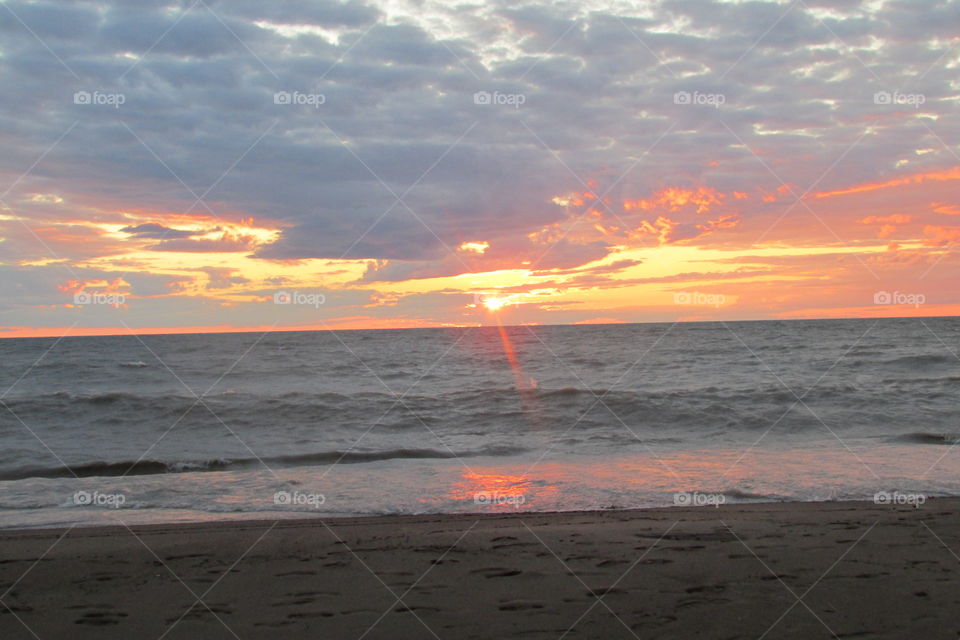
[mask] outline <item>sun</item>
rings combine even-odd
[[[490,296],[483,299],[483,304],[489,311],[497,311],[510,304],[510,302],[507,298]]]

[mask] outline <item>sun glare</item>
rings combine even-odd
[[[510,304],[510,302],[507,298],[499,297],[491,297],[483,298],[483,304],[489,311],[496,311]]]

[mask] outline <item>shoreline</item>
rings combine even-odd
[[[266,517],[257,512],[222,512],[209,519],[145,522],[127,521],[125,525],[134,530],[147,530],[177,528],[218,528],[267,526],[276,522],[278,526],[308,526],[322,522],[340,525],[381,524],[402,521],[474,519],[547,516],[563,517],[567,515],[602,514],[640,514],[652,512],[672,513],[734,508],[767,507],[778,505],[868,505],[882,508],[909,506],[904,505],[877,504],[871,498],[854,499],[799,500],[752,498],[739,502],[724,502],[718,506],[712,504],[696,505],[666,505],[637,507],[559,510],[516,510],[506,507],[498,511],[493,509],[471,512],[438,512],[356,515],[322,515],[305,511],[293,512],[273,512],[273,516],[282,513],[282,517]],[[125,530],[123,514],[129,513],[144,514],[151,510],[127,509],[105,509],[101,513],[113,515],[118,524],[80,523],[69,525],[0,527],[0,540],[8,534],[49,533],[61,533],[70,529],[77,531],[103,530],[104,532]],[[923,502],[953,500],[960,502],[960,495],[928,497],[924,495]]]
[[[417,515],[229,521],[0,531],[0,602],[0,635],[5,638],[59,637],[100,638],[153,636],[180,637],[317,637],[477,637],[629,637],[703,637],[814,637],[955,637],[953,609],[960,600],[960,584],[954,578],[960,559],[960,498],[930,498],[922,507],[879,505],[867,501],[742,503],[711,506],[592,511]]]
[[[696,506],[682,505],[626,508],[534,511],[517,511],[513,510],[448,513],[388,514],[341,516],[305,515],[301,512],[280,518],[258,517],[245,518],[240,514],[230,518],[206,520],[139,523],[127,524],[133,531],[156,532],[170,530],[194,530],[230,528],[250,528],[269,527],[275,523],[278,528],[314,526],[322,522],[339,526],[385,525],[393,523],[414,524],[422,522],[492,520],[516,518],[555,517],[594,515],[629,515],[640,516],[653,513],[681,513],[688,514],[729,509],[746,510],[750,507],[768,508],[782,505],[787,508],[805,505],[801,509],[827,505],[874,506],[880,509],[907,508],[908,505],[879,505],[869,499],[819,500],[766,500],[758,499],[743,502]],[[77,524],[68,526],[0,528],[0,542],[9,535],[46,534],[60,535],[69,530],[104,535],[126,531],[124,524]],[[955,501],[960,509],[960,496],[927,497],[924,506],[931,503],[938,504],[944,501]],[[910,506],[911,511],[923,510]],[[117,510],[117,514],[123,514],[125,510]]]

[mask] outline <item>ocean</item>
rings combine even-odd
[[[10,339],[0,340],[0,526],[8,528],[322,516],[613,509],[730,502],[863,499],[907,503],[933,496],[960,495],[960,425],[958,421],[960,318],[833,320],[291,332]]]

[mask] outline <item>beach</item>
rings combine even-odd
[[[955,638],[960,630],[955,611],[960,598],[960,583],[954,578],[960,561],[960,498],[939,498],[919,505],[878,505],[871,502],[772,503],[639,510],[544,513],[498,513],[125,526],[120,518],[115,526],[7,531],[0,533],[0,637],[6,638],[532,638]]]

